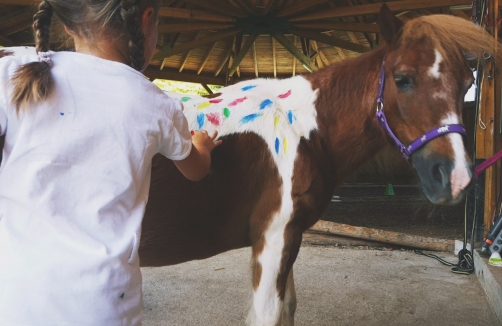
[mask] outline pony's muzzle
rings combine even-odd
[[[461,166],[456,165],[454,161],[445,156],[427,153],[422,149],[412,155],[412,164],[416,171],[419,179],[419,185],[425,197],[434,204],[455,204],[461,201],[466,190],[471,181],[473,173],[471,167],[465,164]]]

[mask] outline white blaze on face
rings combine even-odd
[[[429,70],[429,75],[434,78],[439,79],[440,77],[439,67],[441,62],[442,62],[442,56],[438,50],[435,50],[435,61],[433,65]]]
[[[452,198],[455,199],[460,193],[469,183],[471,179],[471,176],[468,169],[468,165],[465,158],[466,156],[461,134],[455,133],[451,133],[447,135],[450,140],[454,154],[454,167],[450,176],[450,180],[452,191]],[[450,113],[446,118],[441,121],[442,124],[458,124],[459,120],[456,114]]]

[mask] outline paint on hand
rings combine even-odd
[[[262,115],[258,113],[254,113],[243,117],[240,122],[243,124],[251,122],[255,120]]]
[[[267,99],[263,101],[260,105],[260,110],[262,110],[272,105],[274,103],[269,99]]]
[[[287,112],[288,120],[291,125],[295,119],[295,117],[292,111],[290,110],[288,111]]]
[[[239,98],[229,103],[229,106],[234,106],[245,101],[248,98],[246,97],[242,97],[244,98]]]
[[[204,126],[205,122],[205,114],[201,113],[197,115],[197,120],[199,131]]]
[[[206,114],[207,120],[211,123],[216,126],[219,126],[221,122],[220,114],[216,112],[212,112],[214,113],[210,113]]]
[[[182,97],[181,100],[182,102],[186,102],[190,100],[192,98],[190,97]]]
[[[292,90],[287,90],[289,91],[285,93],[278,96],[279,98],[284,99],[290,96],[292,92],[290,91]]]
[[[244,91],[247,91],[257,87],[259,85],[249,85],[244,87],[240,90]]]
[[[229,117],[231,112],[230,111],[228,108],[224,108],[223,111],[223,115],[226,117],[224,118],[228,118]]]
[[[223,101],[223,99],[216,98],[218,99],[213,99],[209,101],[210,103],[215,104],[219,103]]]
[[[284,153],[287,154],[288,148],[288,143],[286,137],[285,139],[284,137],[283,142]]]
[[[275,140],[275,150],[277,154],[279,153],[280,145],[280,141],[277,137]]]
[[[199,111],[200,110],[201,110],[210,106],[211,106],[211,103],[209,102],[204,102],[202,103],[198,106]]]
[[[276,116],[274,120],[274,129],[277,129],[278,123],[279,125],[280,117],[278,116]]]

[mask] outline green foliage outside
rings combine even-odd
[[[193,95],[208,95],[208,93],[201,84],[196,83],[180,82],[176,81],[159,79],[154,79],[153,83],[160,88],[165,91],[176,93],[186,94]],[[207,85],[216,94],[222,86],[216,85]]]

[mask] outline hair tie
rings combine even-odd
[[[38,52],[38,58],[39,62],[44,62],[50,65],[51,64],[50,53],[51,52]]]

